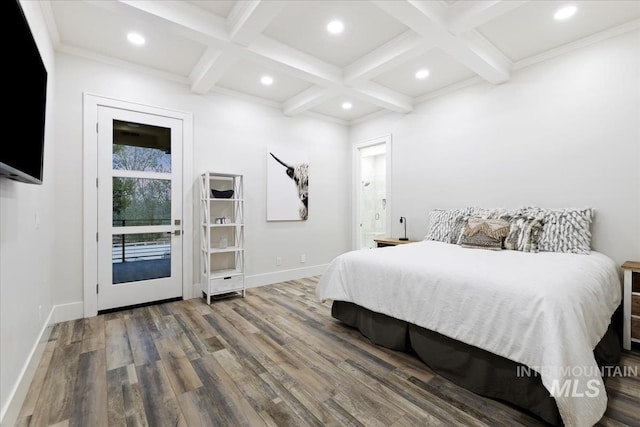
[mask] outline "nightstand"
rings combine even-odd
[[[397,238],[385,237],[383,238],[374,239],[375,243],[376,241],[377,248],[392,246],[395,246],[400,244],[404,244],[418,242],[414,240],[401,240]]]
[[[622,266],[624,276],[623,313],[624,311],[623,322],[623,348],[627,350],[631,350],[632,343],[640,343],[640,262],[634,261],[627,261]]]

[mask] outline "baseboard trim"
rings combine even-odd
[[[202,296],[202,292],[200,283],[195,283],[192,285],[192,289],[191,298],[201,298]]]
[[[2,409],[0,413],[0,427],[8,427],[15,426],[16,422],[34,376],[43,354],[51,332],[50,326],[52,322],[55,306],[50,312],[43,326],[33,347],[30,352],[14,386],[10,392],[5,406]]]
[[[250,288],[268,285],[286,281],[300,279],[323,274],[327,267],[327,264],[321,264],[302,268],[292,269],[260,274],[247,276],[245,278],[245,288]]]
[[[81,300],[77,302],[74,302],[65,304],[55,305],[53,309],[53,315],[52,319],[53,323],[56,323],[85,318],[84,317],[84,304]]]
[[[313,276],[320,275],[325,271],[327,264],[323,264],[321,265],[312,266],[301,268],[284,270],[254,275],[245,275],[245,288],[248,289],[273,284],[286,281],[300,279]],[[200,298],[202,295],[201,287],[199,283],[192,284],[192,298]]]

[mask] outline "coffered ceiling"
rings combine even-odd
[[[420,102],[479,80],[498,85],[508,81],[515,70],[600,40],[640,28],[640,0],[586,0],[582,1],[508,0],[389,0],[385,1],[261,0],[236,1],[216,0],[86,0],[39,0],[57,50],[138,69],[185,83],[196,93],[220,92],[274,105],[286,115],[313,114],[347,122],[385,111],[408,113]],[[567,6],[575,6],[575,15],[563,20],[553,18],[557,11]],[[146,40],[142,46],[132,45],[127,39],[128,32],[138,32]],[[343,31],[333,35],[326,26],[335,19],[343,24]],[[270,85],[261,84],[263,75],[273,79]],[[420,79],[415,76],[420,69],[427,77]],[[347,101],[351,109],[342,108]]]

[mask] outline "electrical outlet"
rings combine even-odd
[[[282,258],[281,256],[277,256],[276,259],[276,265],[279,266],[282,264]]]
[[[306,254],[301,254],[300,257],[300,263],[305,263],[306,261]]]

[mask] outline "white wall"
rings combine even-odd
[[[514,72],[510,80],[502,85],[477,84],[423,103],[408,115],[390,114],[352,127],[350,137],[353,144],[391,132],[393,139],[392,172],[393,215],[407,217],[407,232],[410,238],[423,239],[427,231],[427,214],[431,209],[468,206],[511,207],[534,205],[545,207],[593,207],[597,211],[593,227],[593,247],[621,263],[628,259],[640,259],[640,54],[640,33],[635,31]],[[402,235],[401,225],[394,219],[394,235]]]
[[[265,284],[296,275],[295,269],[306,267],[322,267],[337,255],[348,249],[350,241],[350,210],[348,186],[350,158],[347,128],[343,125],[308,117],[284,117],[280,109],[215,94],[199,95],[191,93],[187,85],[173,82],[136,71],[59,53],[56,57],[57,77],[57,144],[56,161],[66,167],[58,169],[56,180],[56,227],[65,232],[65,238],[56,241],[55,304],[77,303],[83,301],[82,270],[82,182],[82,96],[83,92],[193,113],[194,122],[194,174],[207,170],[244,174],[246,227],[245,242],[247,248],[245,261],[249,285]],[[267,148],[280,146],[307,151],[310,163],[310,213],[307,222],[266,222],[266,182]],[[194,282],[199,278],[199,243],[197,238],[193,247],[195,259]],[[276,254],[284,259],[281,266],[275,266]],[[193,176],[194,194],[198,195],[197,178]],[[306,253],[306,264],[301,264],[298,257]],[[198,202],[194,200],[194,211],[198,215]]]
[[[38,4],[34,2],[22,2],[23,10],[31,27],[48,72],[47,104],[44,160],[42,185],[26,184],[0,178],[0,420],[4,424],[10,418],[15,418],[15,408],[8,408],[13,395],[21,393],[17,389],[19,380],[27,368],[26,364],[34,351],[52,309],[53,247],[55,232],[53,210],[55,195],[55,141],[52,136],[54,127],[53,109],[56,101],[54,90],[55,73],[53,48]],[[3,151],[12,141],[3,141]],[[16,146],[12,149],[20,149],[18,140]]]

